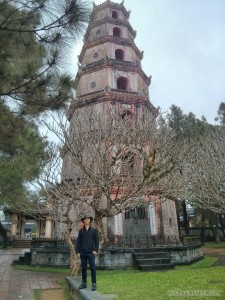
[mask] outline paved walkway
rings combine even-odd
[[[60,279],[65,278],[65,275],[59,273],[55,273],[37,272],[27,271],[15,270],[11,265],[14,259],[16,259],[26,251],[29,249],[0,249],[0,300],[15,300],[19,299],[26,300],[34,300],[32,289],[43,289],[60,288],[56,281]]]

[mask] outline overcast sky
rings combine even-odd
[[[137,31],[135,42],[138,48],[144,51],[144,57],[142,61],[142,67],[147,76],[152,75],[152,83],[150,87],[151,102],[157,107],[160,106],[164,112],[173,104],[180,106],[184,113],[193,112],[199,119],[203,114],[209,122],[213,122],[217,112],[220,103],[225,100],[225,0],[125,0],[124,4],[127,10],[131,10],[130,23],[133,29]],[[77,71],[77,55],[80,53],[82,42],[79,43],[74,51],[70,68],[75,75]],[[105,1],[95,0],[96,5]],[[115,0],[114,2],[122,3]]]

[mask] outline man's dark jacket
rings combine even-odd
[[[98,252],[99,246],[99,241],[98,234],[97,230],[93,227],[90,226],[88,230],[86,230],[85,226],[79,230],[78,239],[77,237],[76,244],[76,253],[84,253],[91,252],[95,251]]]

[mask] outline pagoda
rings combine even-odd
[[[92,107],[97,105],[103,116],[111,109],[130,115],[137,121],[144,116],[146,108],[154,120],[159,113],[150,100],[149,89],[151,82],[151,76],[147,76],[142,69],[141,62],[143,58],[143,51],[139,50],[135,43],[136,32],[132,27],[129,21],[130,12],[123,6],[123,0],[121,4],[107,1],[99,5],[93,4],[93,10],[90,17],[90,21],[84,38],[82,50],[78,58],[78,71],[75,80],[76,97],[71,104],[68,113],[68,119],[72,124],[74,113],[85,107]],[[151,235],[158,235],[162,229],[165,235],[178,235],[177,221],[175,205],[174,201],[168,200],[159,206],[149,205],[148,209],[142,207],[134,209],[133,211],[120,214],[107,221],[111,228],[111,232],[116,235],[124,235],[131,231],[137,234],[141,232]],[[62,174],[63,176],[72,178],[74,170],[69,161],[64,160]]]

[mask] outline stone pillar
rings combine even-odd
[[[175,201],[168,199],[164,199],[161,204],[162,210],[162,219],[163,231],[165,236],[170,236],[179,237],[179,233],[177,221],[177,214],[176,210]]]
[[[11,232],[11,236],[14,237],[16,237],[17,231],[18,219],[18,215],[15,213],[13,213],[12,216]]]
[[[36,220],[36,237],[39,238],[40,236],[40,220]]]
[[[45,238],[51,238],[52,236],[52,220],[51,216],[47,216],[46,219],[45,234]]]
[[[20,226],[21,230],[21,232],[20,230],[21,234],[20,237],[23,238],[25,237],[25,220],[21,219],[20,222],[21,220],[21,228]]]
[[[148,213],[150,224],[150,230],[151,236],[156,235],[157,233],[156,215],[156,211],[154,203],[150,202],[149,204]]]

